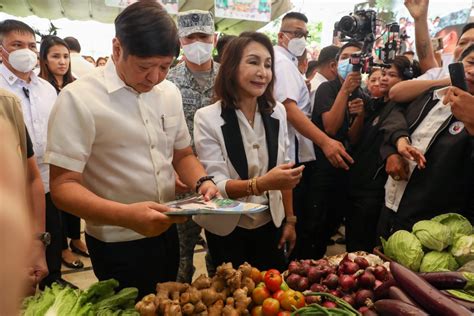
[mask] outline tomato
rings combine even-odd
[[[275,292],[279,290],[283,280],[282,277],[278,271],[274,269],[272,269],[267,271],[265,275],[264,280],[266,286],[271,292]]]
[[[261,306],[256,306],[252,308],[251,312],[251,316],[263,316],[262,306],[260,305]]]
[[[291,316],[291,312],[287,311],[281,311],[276,315],[279,316]]]
[[[262,307],[263,315],[268,316],[277,316],[280,310],[280,304],[277,299],[272,298],[268,298],[266,299],[265,299],[262,305]]]
[[[299,308],[305,306],[305,300],[304,296],[301,292],[292,290],[288,290],[283,294],[280,301],[282,309],[286,310],[287,311],[292,311],[292,306],[296,306],[294,307]]]
[[[272,297],[278,300],[279,301],[280,301],[282,296],[284,293],[284,291],[283,290],[279,290],[277,291],[274,293],[273,293]]]
[[[271,295],[268,289],[264,286],[260,286],[255,288],[252,293],[252,298],[253,302],[257,305],[261,305],[265,299],[266,299],[272,296]]]
[[[252,267],[251,271],[250,276],[255,283],[256,284],[260,283],[263,279],[261,272],[256,268],[254,267]]]

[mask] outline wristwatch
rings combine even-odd
[[[215,182],[213,180],[214,176],[204,176],[199,179],[198,180],[196,183],[196,187],[195,192],[198,193],[199,189],[204,182],[207,181],[212,181],[215,185]]]
[[[41,241],[45,247],[49,246],[51,242],[51,234],[48,232],[41,232],[43,233],[39,233],[36,235],[36,239]]]

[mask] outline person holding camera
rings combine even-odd
[[[364,105],[368,98],[360,89],[361,75],[358,71],[352,71],[350,60],[352,54],[360,52],[362,45],[358,42],[347,42],[340,50],[337,56],[338,66],[338,75],[336,79],[322,83],[317,90],[315,96],[315,102],[312,114],[312,120],[314,124],[324,131],[327,135],[344,144],[347,150],[358,141],[363,124],[365,115]],[[338,227],[348,206],[347,191],[348,172],[337,169],[332,166],[319,148],[315,147],[317,163],[312,176],[314,180],[312,190],[313,204],[317,206],[315,215],[317,219],[317,226],[314,231],[315,249],[315,258],[323,256],[329,239]]]
[[[373,228],[377,226],[379,215],[384,203],[384,186],[388,177],[384,167],[384,162],[380,154],[380,148],[383,142],[383,132],[379,129],[396,104],[389,99],[389,92],[392,86],[401,81],[411,79],[419,73],[419,68],[412,66],[408,58],[404,56],[396,56],[391,63],[377,70],[381,73],[380,84],[381,97],[377,98],[373,97],[368,102],[365,120],[359,142],[353,153],[355,162],[349,173],[349,193],[350,209],[346,215],[346,242],[347,251],[364,251],[371,252],[376,244],[376,233]],[[399,154],[392,150],[390,159],[396,159]]]
[[[386,171],[390,175],[385,186],[385,206],[382,210],[377,229],[377,235],[385,238],[394,232],[401,229],[410,230],[415,222],[433,217],[442,213],[455,212],[462,214],[473,222],[474,218],[473,202],[474,156],[473,130],[468,119],[458,111],[459,106],[457,102],[452,108],[443,104],[443,99],[446,95],[445,102],[457,101],[452,95],[453,88],[435,87],[419,95],[417,99],[405,107],[398,105],[393,109],[391,115],[382,124],[385,142],[384,147],[390,147],[400,155],[398,167]],[[470,45],[461,55],[460,60],[464,65],[468,94],[474,94],[474,45]]]

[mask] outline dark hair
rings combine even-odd
[[[340,56],[345,49],[351,47],[355,47],[361,50],[362,48],[363,47],[361,42],[354,41],[350,41],[346,43],[339,49],[339,51],[336,56],[336,61],[339,61]]]
[[[318,66],[318,62],[316,60],[312,60],[308,62],[308,67],[306,73],[306,77],[308,77],[315,71]]]
[[[221,61],[225,46],[232,40],[238,37],[234,35],[223,35],[225,36],[220,36],[216,44],[217,56],[215,56],[214,61],[219,62]]]
[[[69,49],[78,53],[82,52],[81,51],[81,46],[79,42],[76,38],[69,36],[71,37],[65,37],[64,40],[67,44],[69,47]]]
[[[411,63],[409,59],[405,56],[401,55],[397,55],[394,59],[392,63],[390,63],[388,68],[394,67],[397,71],[399,77],[403,80],[407,80],[412,79],[419,76],[421,72],[417,64],[415,64]]]
[[[97,57],[96,63],[96,67],[99,66],[99,61],[101,60],[105,60],[106,63],[107,61],[108,60],[104,57],[99,57],[98,59]]]
[[[462,31],[461,29],[460,37],[466,32],[471,29],[474,28],[474,22],[470,22],[463,26]]]
[[[214,88],[216,100],[221,100],[223,108],[236,108],[238,99],[235,92],[238,85],[237,77],[238,73],[238,68],[243,56],[244,49],[252,42],[256,42],[264,46],[269,52],[272,60],[271,64],[272,78],[267,87],[263,95],[258,97],[257,100],[260,111],[266,111],[270,112],[276,103],[273,94],[273,86],[275,78],[274,61],[275,63],[273,46],[270,40],[265,34],[257,32],[242,32],[239,36],[228,43],[225,48],[223,53],[221,65],[215,80]]]
[[[369,74],[368,78],[370,78],[375,72],[383,70],[379,67],[372,67]]]
[[[171,17],[160,4],[155,1],[146,1],[142,0],[134,3],[123,10],[116,18],[114,22],[116,35],[120,42],[124,52],[125,58],[129,54],[140,57],[165,56],[177,56],[179,53],[179,47],[178,32],[175,23]]]
[[[303,13],[297,12],[289,12],[283,17],[282,21],[286,20],[287,19],[296,19],[302,21],[306,23],[308,23],[308,18]]]
[[[458,60],[459,62],[461,61],[468,56],[468,55],[474,51],[474,44],[469,45],[468,47],[463,50]]]
[[[2,41],[4,36],[12,32],[25,33],[29,33],[33,35],[35,38],[35,33],[33,29],[29,26],[23,22],[16,20],[10,19],[8,19],[1,22],[0,23],[0,41]]]
[[[47,65],[47,56],[50,48],[56,45],[61,45],[67,48],[68,52],[71,52],[66,42],[62,39],[56,36],[49,35],[44,37],[43,38],[40,47],[39,59],[40,63],[40,70],[39,77],[43,78],[49,82],[55,87],[56,91],[59,91],[68,84],[74,81],[71,70],[71,61],[69,61],[68,69],[66,73],[63,77],[63,83],[62,87],[59,87],[54,75],[49,69]]]

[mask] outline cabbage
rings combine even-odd
[[[459,267],[455,259],[449,252],[444,252],[433,251],[426,253],[422,260],[420,267],[420,272],[429,272],[450,271],[454,271]]]
[[[418,271],[420,264],[424,254],[422,249],[422,245],[420,241],[411,233],[407,231],[403,230],[399,230],[389,237],[387,241],[381,238],[384,251],[384,254],[401,264],[414,271]]]
[[[413,234],[420,240],[421,244],[427,248],[432,250],[441,251],[452,243],[452,234],[449,227],[442,224],[438,222],[429,220],[423,220],[416,223],[413,227]]]
[[[451,249],[451,253],[460,265],[463,265],[469,261],[474,260],[474,235],[465,235],[461,236],[455,240]]]
[[[473,228],[471,224],[468,219],[461,215],[456,213],[445,213],[447,214],[442,214],[431,219],[432,221],[436,221],[449,227],[452,233],[454,238],[457,234],[464,235],[471,235]]]

